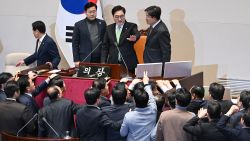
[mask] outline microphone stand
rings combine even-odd
[[[126,76],[123,78],[128,78],[126,79],[131,80],[134,79],[130,76],[129,75],[128,67],[127,66],[126,62],[125,62],[120,50],[118,46],[117,42],[114,42],[114,44],[117,49],[119,53],[123,63],[124,63],[126,70]]]
[[[59,135],[55,130],[47,121],[45,117],[42,117],[42,119],[52,130],[56,135],[59,139],[60,137]]]
[[[24,126],[20,129],[18,131],[16,136],[18,137],[20,132],[34,119],[38,114],[36,113]]]
[[[100,41],[94,49],[80,62],[84,62],[96,49],[101,45],[102,41]],[[78,73],[79,68],[77,67],[75,69]]]
[[[100,41],[94,49],[80,62],[84,62],[96,49],[101,45],[102,41]]]

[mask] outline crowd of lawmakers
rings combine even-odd
[[[210,100],[204,100],[204,88],[201,86],[194,86],[189,90],[180,86],[178,80],[149,80],[146,71],[142,79],[135,79],[130,82],[126,79],[122,79],[116,83],[111,92],[109,92],[109,81],[103,78],[99,78],[93,81],[92,86],[83,92],[84,99],[87,100],[85,104],[77,104],[70,100],[62,97],[67,86],[66,86],[61,76],[57,74],[52,74],[37,86],[33,85],[37,75],[31,71],[26,75],[13,77],[11,73],[3,72],[0,75],[0,82],[1,86],[0,95],[0,131],[19,136],[26,136],[56,138],[63,138],[68,132],[71,137],[78,137],[82,141],[166,141],[232,141],[248,141],[250,137],[250,113],[249,109],[250,103],[250,91],[246,90],[241,92],[238,103],[234,104],[229,100],[223,100],[225,87],[217,83],[211,83],[209,88]],[[45,97],[43,107],[39,109],[34,98],[43,90],[47,90],[47,97]]]

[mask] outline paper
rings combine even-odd
[[[61,71],[62,70],[55,69],[50,71],[49,72],[47,72],[52,74],[53,73],[57,73]]]

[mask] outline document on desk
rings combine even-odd
[[[160,77],[162,72],[162,63],[146,63],[144,64],[138,64],[135,72],[136,76],[136,77],[140,78],[143,77],[143,72],[146,71],[147,71],[148,75],[148,77]]]
[[[55,69],[50,71],[47,73],[51,73],[51,74],[60,72],[62,70]]]

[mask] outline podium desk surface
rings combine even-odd
[[[64,80],[66,87],[66,89],[64,93],[63,92],[63,97],[67,99],[71,100],[76,103],[82,105],[86,103],[84,96],[84,91],[91,87],[94,80],[94,79],[77,78],[73,77],[67,77],[63,76],[62,79]],[[37,104],[39,107],[43,107],[43,100],[46,96],[46,90],[45,90],[35,97]],[[35,81],[35,85],[37,86],[38,85],[48,77],[46,76],[38,76]],[[109,94],[111,94],[112,89],[118,81],[111,79],[109,85]]]

